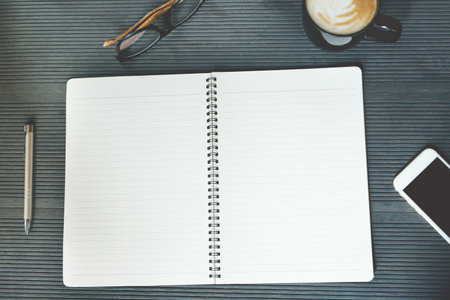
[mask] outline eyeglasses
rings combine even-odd
[[[107,41],[102,45],[106,47],[118,41],[116,51],[118,61],[125,61],[133,58],[145,52],[154,46],[164,37],[179,26],[188,20],[199,8],[203,4],[204,0],[171,0],[166,3],[154,9],[148,13],[134,25],[122,34],[113,39]],[[162,28],[153,24],[157,18],[165,14],[164,27]]]

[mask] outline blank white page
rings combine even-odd
[[[277,71],[224,73],[213,74],[217,77],[220,198],[221,278],[216,283],[267,283],[369,281],[373,276],[363,103],[362,80],[361,70],[356,67]]]
[[[66,169],[63,262],[63,279],[66,286],[115,286],[201,284],[210,283],[208,259],[207,169],[206,118],[206,79],[210,74],[147,76],[76,79],[68,81],[67,90]]]

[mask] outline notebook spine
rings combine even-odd
[[[215,280],[221,277],[220,272],[220,242],[219,193],[218,140],[218,134],[217,99],[217,78],[210,76],[207,80],[206,89],[207,87],[207,127],[208,131],[207,135],[208,151],[208,215],[209,250],[209,277]]]

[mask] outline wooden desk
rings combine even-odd
[[[238,299],[308,298],[312,299],[349,298],[361,299],[398,298],[450,298],[450,247],[393,189],[392,180],[397,171],[426,144],[433,144],[450,158],[450,1],[434,0],[399,0],[385,1],[382,12],[400,19],[404,26],[404,33],[396,44],[361,43],[345,52],[327,52],[314,47],[302,31],[301,8],[302,1],[238,0],[208,0],[189,21],[165,38],[153,49],[136,60],[121,64],[114,57],[114,48],[101,48],[103,41],[121,32],[161,1],[150,0],[122,1],[48,1],[0,1],[0,298],[111,299],[187,298]],[[375,279],[369,283],[256,285],[117,288],[65,288],[62,283],[62,235],[63,231],[65,136],[65,82],[71,77],[272,69],[332,66],[342,64],[361,64],[364,68],[365,107],[375,271]],[[31,117],[36,121],[35,151],[35,193],[33,225],[30,236],[25,236],[23,226],[23,123]]]

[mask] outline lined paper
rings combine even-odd
[[[118,286],[210,283],[208,267],[207,161],[206,126],[206,74],[189,75],[145,76],[78,79],[68,81],[67,92],[66,170],[63,264],[64,283],[68,286]]]
[[[342,68],[278,71],[216,73],[218,98],[221,251],[221,277],[217,283],[260,283],[370,281],[373,275],[363,108],[362,78],[360,69],[355,67]]]

